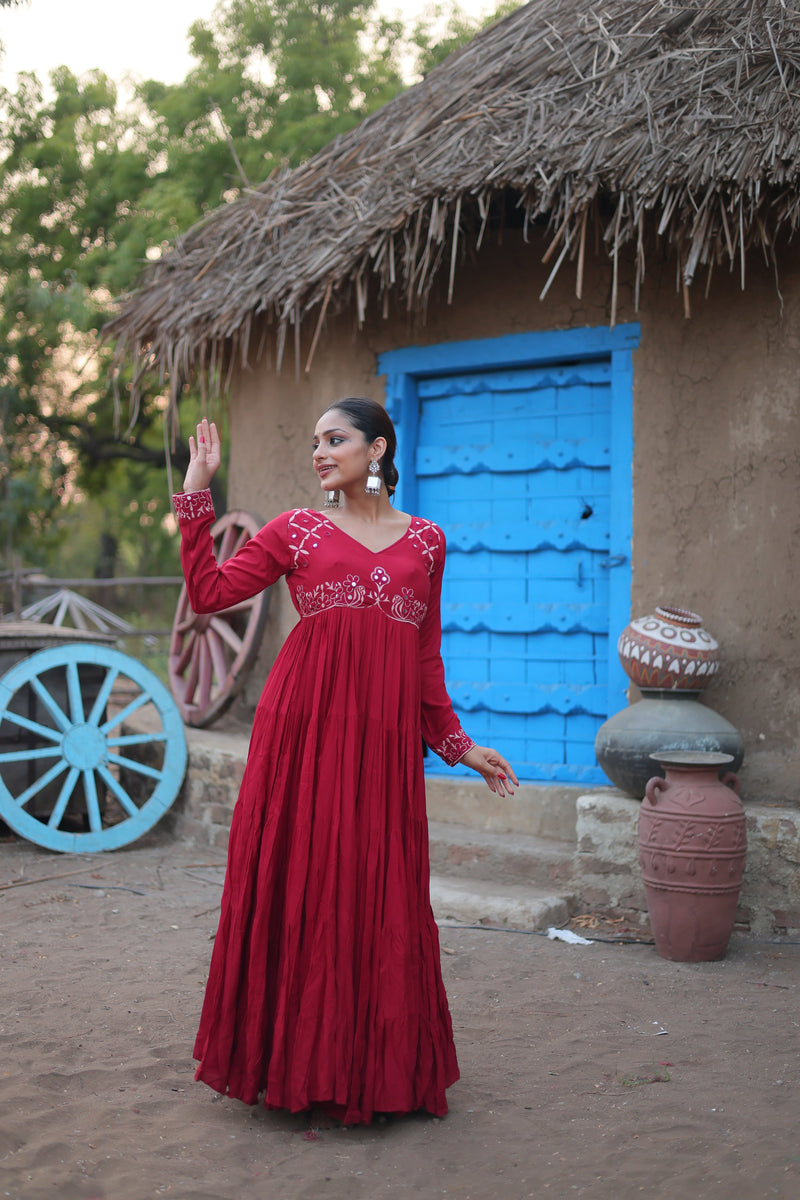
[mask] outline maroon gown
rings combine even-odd
[[[438,934],[429,900],[429,864],[422,739],[452,766],[473,744],[458,722],[446,692],[440,649],[440,593],[445,554],[444,535],[434,523],[414,517],[406,533],[384,550],[372,552],[319,512],[301,508],[273,520],[221,567],[214,560],[209,530],[215,514],[208,491],[176,496],[188,597],[196,613],[218,611],[262,590],[284,574],[300,618],[276,658],[255,714],[246,769],[232,820],[221,915],[196,1044],[197,1077],[222,1094],[296,1112],[320,1106],[348,1123],[369,1122],[374,1112],[447,1111],[445,1089],[459,1078],[451,1022],[440,970]]]

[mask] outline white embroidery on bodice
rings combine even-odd
[[[441,549],[442,541],[442,534],[438,527],[430,521],[418,519],[417,524],[412,523],[409,529],[409,538],[421,553],[426,562],[429,576],[433,574],[436,561],[436,552]]]
[[[412,587],[403,586],[398,590],[392,588],[390,575],[382,565],[376,565],[366,579],[354,571],[341,580],[324,581],[309,589],[298,583],[295,594],[296,602],[301,617],[310,617],[333,608],[365,609],[375,607],[393,620],[421,627],[427,611],[427,603],[417,598]],[[331,534],[331,524],[314,510],[296,510],[289,519],[289,534],[295,568],[307,565],[309,553],[318,547],[320,536]],[[418,528],[410,527],[409,538],[422,555],[430,576],[435,566],[435,551],[439,544],[438,531],[430,522],[420,522]]]
[[[295,569],[307,564],[306,552],[319,547],[319,538],[330,531],[330,525],[322,515],[307,509],[294,510],[288,521],[289,536],[293,554],[293,565]]]

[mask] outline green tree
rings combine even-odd
[[[0,269],[4,298],[0,324],[0,405],[6,521],[6,550],[12,545],[36,566],[49,551],[69,501],[77,498],[92,472],[102,491],[108,481],[100,477],[102,465],[123,454],[139,461],[159,462],[161,437],[150,405],[139,428],[120,443],[115,435],[115,398],[107,391],[107,352],[98,352],[97,333],[109,310],[110,295],[131,280],[146,249],[147,226],[131,220],[131,199],[148,187],[149,148],[130,117],[118,114],[116,87],[98,71],[79,80],[64,67],[52,75],[54,98],[46,100],[36,77],[21,75],[16,92],[0,95],[5,120],[0,131],[0,152],[3,158],[0,180]]]
[[[482,29],[518,9],[525,0],[499,0],[495,8],[483,16],[471,16],[456,3],[452,5],[436,3],[427,9],[424,16],[418,19],[413,28],[411,37],[416,49],[416,68],[418,73],[424,76],[451,54],[467,43]]]

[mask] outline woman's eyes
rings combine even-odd
[[[333,435],[327,439],[329,446],[336,446],[344,442],[345,438],[337,435]],[[319,447],[321,443],[317,441],[312,443],[312,451],[316,451]]]

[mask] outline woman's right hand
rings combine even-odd
[[[193,492],[208,488],[211,480],[221,464],[221,441],[215,423],[203,418],[196,428],[196,437],[189,437],[190,459],[183,485],[184,492]]]

